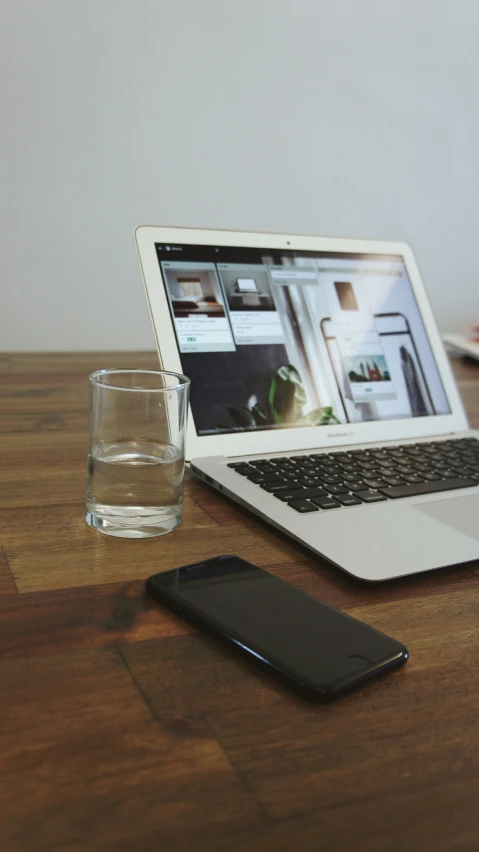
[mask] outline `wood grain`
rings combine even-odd
[[[0,550],[0,600],[6,595],[17,592],[15,584],[5,552],[2,547]]]
[[[30,657],[1,662],[0,673],[3,728],[2,777],[6,788],[1,800],[3,848],[39,849],[68,848],[73,841],[88,850],[92,829],[106,839],[129,837],[133,847],[151,821],[160,819],[163,830],[223,824],[231,829],[261,822],[259,807],[206,724],[200,721],[190,726],[178,720],[159,721],[140,692],[119,649],[69,651],[45,657]]]
[[[479,567],[476,563],[383,584],[367,585],[348,576],[187,476],[184,522],[173,535],[147,541],[116,540],[93,533],[84,523],[85,463],[89,373],[102,366],[156,367],[155,353],[21,353],[0,355],[0,720],[2,729],[0,823],[2,852],[152,852],[157,849],[244,852],[320,852],[404,852],[475,852],[479,847],[479,665]],[[327,707],[304,702],[145,597],[143,580],[154,571],[225,552],[237,552],[308,592],[403,640],[412,655],[406,667]],[[472,424],[479,427],[479,365],[454,358],[453,365]]]

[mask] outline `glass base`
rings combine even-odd
[[[173,514],[165,517],[164,513],[145,515],[132,514],[128,515],[125,511],[120,515],[113,514],[101,515],[87,509],[85,519],[87,524],[94,530],[110,536],[129,538],[146,538],[164,535],[174,531],[181,521],[181,514],[178,510]]]

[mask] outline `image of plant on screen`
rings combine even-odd
[[[307,394],[299,373],[293,365],[283,365],[276,372],[272,378],[268,395],[268,399],[263,402],[257,402],[250,407],[235,403],[226,407],[227,411],[237,427],[242,428],[252,428],[278,426],[310,426],[325,425],[339,422],[331,406],[323,407],[304,413],[307,403]]]

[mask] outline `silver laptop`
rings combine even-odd
[[[470,430],[414,257],[407,244],[372,241],[144,226],[135,233],[161,364],[166,368],[186,374],[192,381],[186,456],[197,477],[354,576],[373,582],[479,559],[479,433]]]

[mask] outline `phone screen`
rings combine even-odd
[[[348,616],[331,608],[265,571],[236,556],[224,556],[157,575],[147,580],[147,588],[154,597],[208,627],[297,684],[320,694],[334,694],[406,659],[407,651],[399,642]]]
[[[381,419],[406,418],[431,414],[436,412],[424,371],[414,339],[405,317],[400,313],[374,314],[374,329],[362,334],[358,333],[345,336],[338,324],[327,318],[320,324],[347,417],[352,422],[363,418],[368,419],[368,410],[361,412],[357,405],[368,401],[376,405],[374,417]]]

